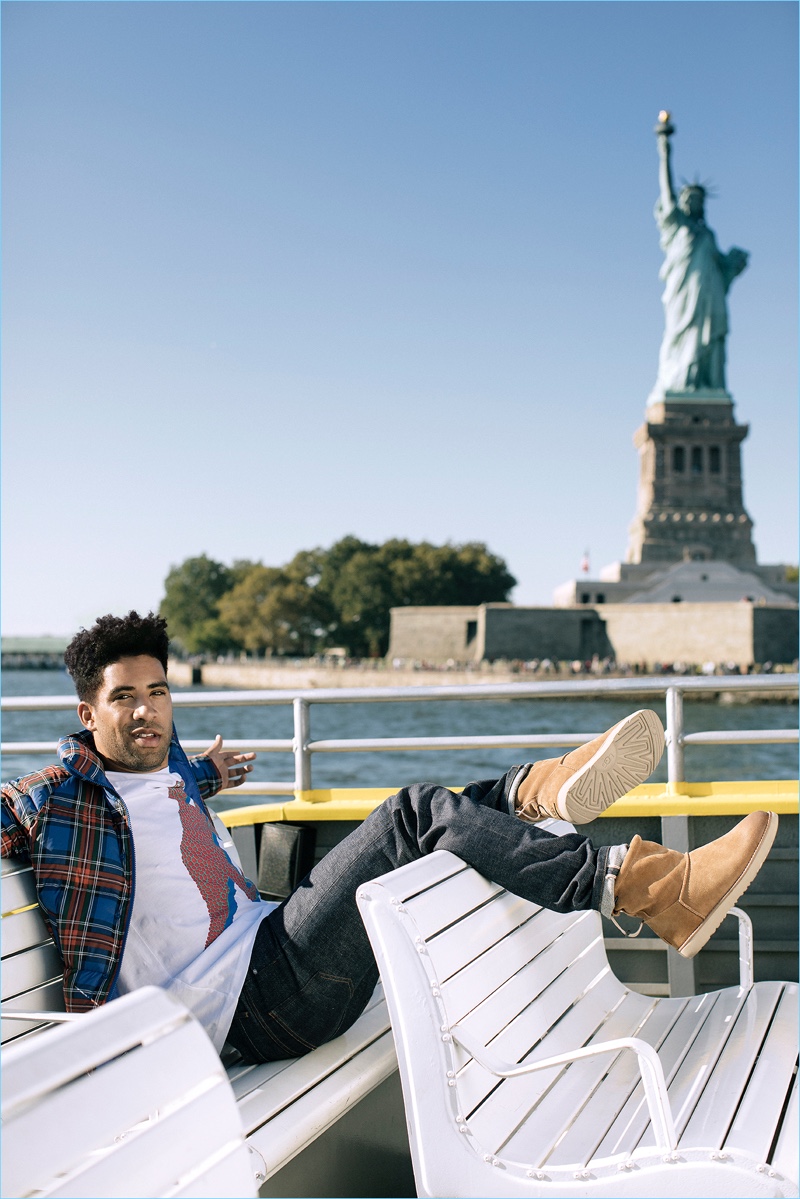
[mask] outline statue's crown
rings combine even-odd
[[[699,194],[704,197],[714,194],[714,190],[710,183],[702,183],[697,176],[693,181],[690,182],[685,179],[682,180],[682,192]]]

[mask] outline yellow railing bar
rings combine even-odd
[[[2,918],[18,915],[31,910],[38,908],[38,902],[33,902],[33,903],[14,909],[2,913]]]
[[[602,816],[607,817],[651,817],[681,815],[699,816],[720,815],[743,815],[756,810],[766,810],[787,815],[797,815],[800,789],[796,780],[766,780],[701,783],[643,784],[619,799]],[[362,820],[384,800],[397,791],[397,787],[317,789],[295,793],[295,798],[275,803],[234,808],[219,813],[228,828],[264,822]]]

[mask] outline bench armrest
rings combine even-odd
[[[673,1153],[677,1144],[677,1136],[671,1111],[662,1065],[654,1048],[639,1038],[620,1038],[601,1042],[524,1065],[503,1062],[484,1046],[480,1046],[460,1031],[450,1028],[450,1034],[478,1063],[497,1077],[508,1078],[520,1076],[544,1069],[565,1065],[587,1057],[626,1050],[636,1053],[652,1125],[658,1150]]]
[[[740,987],[744,990],[750,990],[754,983],[754,946],[752,922],[749,916],[741,909],[734,906],[729,910],[728,915],[737,917],[739,924],[739,957]]]

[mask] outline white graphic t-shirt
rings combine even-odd
[[[187,796],[182,776],[167,768],[151,773],[106,772],[106,776],[128,809],[134,848],[134,901],[117,985],[121,995],[147,984],[163,987],[184,1003],[201,1022],[218,1051],[223,1047],[246,975],[259,922],[278,905],[261,901],[255,885],[243,875],[239,865],[225,848],[203,809]]]

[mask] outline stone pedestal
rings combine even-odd
[[[646,420],[633,437],[641,459],[636,517],[631,526],[626,562],[631,563],[672,563],[683,560],[722,560],[738,566],[755,565],[756,556],[752,538],[752,522],[743,505],[740,447],[750,428],[735,422],[732,397],[726,391],[699,391],[689,392],[670,392],[651,400],[646,412]]]

